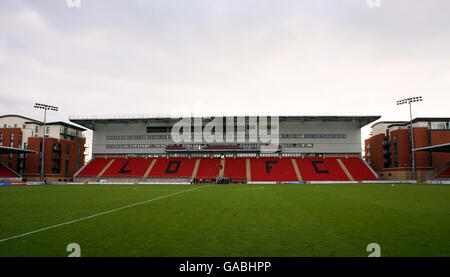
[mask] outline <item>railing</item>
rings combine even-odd
[[[436,176],[442,172],[443,171],[450,166],[450,161],[447,161],[449,162],[443,164],[437,168],[432,171],[427,177],[427,178],[431,178],[430,179]]]
[[[61,128],[60,131],[60,135],[65,135],[75,137],[81,137],[79,138],[83,137],[81,133],[77,131],[68,130],[63,128]]]
[[[440,126],[433,126],[435,127],[431,126],[431,128],[429,125],[428,129],[429,131],[432,130],[450,130],[450,126],[447,126],[444,125]]]

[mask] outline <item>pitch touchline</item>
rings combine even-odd
[[[89,216],[77,219],[62,223],[43,228],[33,231],[18,235],[3,239],[0,240],[0,242],[2,242],[13,239],[36,233],[50,229],[77,222],[92,218],[124,209],[144,204],[148,203],[168,197],[187,192],[191,191],[196,190],[203,187],[196,187],[198,188],[193,188],[189,189],[162,196],[148,200],[128,205],[111,210],[99,213]]]

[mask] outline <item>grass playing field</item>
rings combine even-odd
[[[378,243],[381,247],[381,256],[450,256],[450,185],[408,184],[342,184],[298,185],[282,185],[89,185],[0,187],[0,256],[67,256],[66,246],[70,243],[79,243],[82,256],[177,256],[182,257],[227,256],[353,256],[362,257],[369,256],[366,248],[369,243]]]

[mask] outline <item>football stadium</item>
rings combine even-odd
[[[71,122],[93,131],[92,159],[77,170],[70,182],[49,181],[45,184],[38,182],[11,182],[1,188],[1,208],[9,215],[1,221],[0,256],[67,256],[73,249],[68,247],[74,242],[79,248],[75,255],[87,256],[204,257],[361,257],[374,255],[373,243],[379,247],[375,256],[448,256],[450,247],[449,232],[450,188],[442,178],[419,184],[416,180],[385,181],[379,179],[377,174],[361,156],[361,128],[377,120],[381,116],[297,116],[199,117],[187,118],[171,116],[71,116]]]
[[[73,272],[91,265],[117,274],[121,268],[127,276],[140,265],[145,275],[160,270],[166,275],[192,273],[211,275],[232,274],[238,271],[281,274],[284,268],[300,274],[310,269],[316,274],[325,268],[333,272],[348,265],[345,274],[374,272],[384,263],[410,270],[448,268],[450,253],[450,50],[450,0],[419,1],[351,0],[344,1],[252,0],[0,0],[0,268],[20,274],[19,270]],[[361,272],[355,267],[364,264]]]
[[[380,118],[379,116],[332,117],[328,116],[316,117],[299,116],[281,117],[271,117],[275,124],[266,117],[250,117],[166,118],[162,117],[150,118],[121,118],[101,119],[91,118],[71,119],[72,122],[93,130],[92,160],[75,174],[74,178],[79,181],[136,182],[227,183],[295,183],[313,181],[366,181],[377,180],[377,176],[361,157],[361,127]],[[175,127],[184,121],[187,126],[180,126],[180,133],[172,134]],[[278,143],[263,142],[276,137]],[[178,139],[182,143],[173,143]]]

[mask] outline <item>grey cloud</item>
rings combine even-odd
[[[406,119],[408,113],[395,105],[395,100],[407,96],[423,95],[426,100],[415,108],[416,116],[447,116],[448,90],[450,86],[450,41],[450,20],[446,14],[450,7],[449,1],[411,1],[401,0],[383,1],[380,9],[368,9],[365,0],[341,1],[328,0],[312,1],[208,1],[118,1],[82,0],[82,8],[68,8],[64,1],[19,1],[7,0],[0,2],[0,94],[2,113],[40,114],[31,109],[34,100],[61,106],[60,111],[51,117],[67,120],[69,114],[183,113],[229,112],[323,114],[382,114],[385,119]]]

